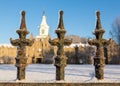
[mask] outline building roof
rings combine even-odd
[[[4,47],[13,48],[15,47],[10,44],[0,44],[0,47]]]

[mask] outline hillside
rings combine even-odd
[[[73,41],[73,43],[80,43],[78,42],[86,43],[87,39],[87,38],[76,36],[78,35],[67,35],[69,36],[64,37]]]

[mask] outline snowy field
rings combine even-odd
[[[55,78],[55,66],[51,64],[50,65],[40,64],[34,64],[32,65],[28,65],[26,68],[26,79],[21,81],[17,80],[16,79],[16,67],[13,65],[0,65],[0,83],[3,82],[29,82],[33,83],[32,82],[36,83],[40,82],[38,83],[57,83],[61,82],[62,83],[66,82],[71,83],[107,83],[105,82],[112,83],[120,83],[120,65],[106,65],[105,68],[104,73],[105,71],[104,78],[105,76],[104,80],[97,80],[94,76],[94,66],[92,65],[67,65],[67,67],[65,69],[65,81],[56,81]]]

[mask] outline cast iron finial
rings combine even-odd
[[[20,38],[25,38],[26,36],[29,32],[30,31],[27,31],[25,20],[25,11],[22,11],[21,14],[21,21],[20,28],[16,31],[18,34]],[[23,37],[23,35],[24,35],[24,36]]]
[[[93,34],[94,34],[96,38],[94,39],[88,40],[88,42],[91,46],[92,45],[96,46],[96,53],[94,59],[95,73],[95,77],[99,80],[104,79],[104,69],[105,63],[104,52],[103,47],[109,44],[110,42],[111,41],[102,38],[103,35],[105,31],[103,30],[105,29],[102,29],[100,21],[100,13],[98,10],[96,13],[97,21],[95,30]]]
[[[10,41],[13,46],[17,46],[17,54],[16,59],[15,57],[16,62],[15,66],[17,67],[17,78],[18,80],[22,80],[25,79],[25,73],[26,75],[25,71],[27,64],[26,48],[26,46],[32,46],[33,42],[34,44],[34,39],[26,39],[26,35],[30,32],[28,30],[27,32],[25,21],[25,11],[22,11],[21,13],[22,19],[21,17],[21,22],[20,27],[16,32],[19,36],[19,38],[14,40],[13,41],[11,37],[10,40]]]
[[[100,11],[97,11],[96,13],[97,19],[100,19]]]
[[[97,19],[96,24],[96,29],[102,29],[100,18],[100,11],[97,11],[96,14]]]
[[[50,45],[57,46],[57,56],[55,57],[55,61],[54,65],[56,66],[56,80],[64,80],[64,76],[65,75],[64,71],[65,73],[64,69],[67,64],[66,61],[67,63],[67,57],[65,55],[64,50],[64,46],[68,46],[72,43],[71,40],[69,40],[64,38],[65,36],[66,30],[64,29],[63,20],[62,15],[63,17],[63,11],[60,11],[59,14],[60,15],[59,18],[59,22],[58,27],[55,31],[56,35],[57,33],[57,38],[53,39],[52,41],[50,38],[49,43],[52,44]]]
[[[60,16],[59,19],[58,29],[64,29],[63,18],[63,13],[62,9],[59,13]]]
[[[20,29],[26,29],[25,16],[25,11],[22,11],[21,14],[21,20]]]

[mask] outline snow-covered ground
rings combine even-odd
[[[26,79],[21,81],[16,80],[16,67],[13,65],[0,65],[0,82],[23,82],[27,83],[25,82],[44,83],[59,83],[59,82],[63,83],[65,82],[70,83],[68,82],[73,83],[100,83],[98,82],[102,83],[106,82],[113,83],[120,83],[120,65],[106,65],[104,71],[105,72],[104,76],[104,80],[97,80],[94,76],[94,66],[92,65],[67,65],[65,69],[65,81],[56,81],[55,78],[55,66],[52,64],[48,65],[42,64],[31,64],[33,65],[28,65],[26,68]]]

